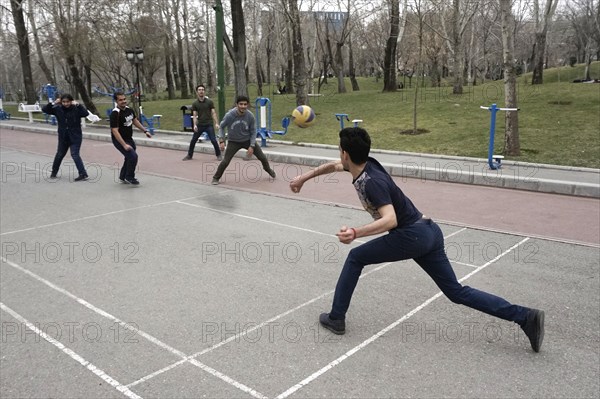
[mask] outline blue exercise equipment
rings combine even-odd
[[[493,155],[494,149],[495,132],[496,118],[496,113],[499,111],[505,111],[509,112],[514,111],[518,111],[518,108],[499,108],[494,102],[490,107],[480,106],[481,109],[485,109],[489,110],[491,114],[490,127],[490,134],[488,150],[488,164],[491,170],[495,170],[500,169],[502,160],[505,157],[501,155]]]
[[[282,131],[272,131],[272,112],[270,99],[265,97],[258,97],[255,102],[255,106],[257,109],[256,121],[257,127],[257,137],[260,137],[261,141],[261,147],[267,147],[267,138],[272,138],[273,134],[284,135],[287,133],[291,118],[287,116],[283,118],[281,123],[284,130]]]
[[[336,113],[335,115],[336,119],[340,122],[340,130],[344,129],[344,121],[350,121],[348,114],[342,113]],[[363,122],[363,120],[357,119],[352,120],[354,127],[358,127],[359,123]]]
[[[4,91],[0,86],[0,120],[9,120],[11,116],[11,114],[3,110],[3,103]]]
[[[46,94],[49,103],[54,103],[57,97],[58,89],[57,87],[52,85],[49,83],[41,88],[40,93],[40,103],[43,102],[42,95]],[[55,115],[44,114],[45,122],[53,125],[57,125],[57,121]]]

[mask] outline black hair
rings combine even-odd
[[[340,148],[348,153],[352,162],[358,165],[365,163],[367,160],[369,155],[371,144],[371,140],[369,135],[366,130],[358,127],[349,127],[343,129],[339,132],[340,142]]]
[[[113,100],[116,101],[117,101],[118,96],[126,96],[124,92],[122,91],[118,91],[113,94]]]
[[[65,93],[61,95],[60,98],[62,100],[74,101],[74,99],[72,95],[67,93]]]
[[[199,84],[196,86],[196,90],[197,92],[198,88],[202,87],[203,88],[206,90],[206,88],[204,84]]]
[[[245,95],[238,95],[236,99],[236,104],[237,104],[244,101],[248,103],[250,102],[248,97]]]

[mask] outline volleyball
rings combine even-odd
[[[309,106],[305,105],[299,105],[292,113],[292,117],[294,122],[298,127],[303,128],[309,127],[314,122],[315,118],[315,114],[313,110]]]

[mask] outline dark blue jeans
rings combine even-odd
[[[208,135],[215,151],[215,154],[218,158],[221,154],[218,142],[217,142],[215,134],[213,125],[197,125],[197,131],[193,135],[188,151],[188,156],[193,157],[195,146],[199,138],[203,132],[206,132]]]
[[[68,151],[70,150],[72,158],[77,168],[79,175],[87,175],[82,159],[80,156],[80,149],[82,142],[82,138],[59,137],[58,145],[56,154],[53,162],[52,169],[52,174],[57,174],[61,164]]]
[[[376,238],[351,250],[346,260],[336,287],[331,314],[332,319],[344,319],[361,272],[366,265],[412,259],[431,277],[440,289],[452,302],[464,305],[502,319],[516,322],[521,324],[525,321],[529,308],[511,304],[502,298],[467,286],[462,286],[458,281],[445,252],[443,233],[437,224],[428,219],[424,219],[419,222],[407,227],[391,230],[387,235]]]
[[[137,167],[138,159],[138,155],[136,151],[136,147],[135,143],[133,139],[125,140],[126,144],[130,145],[132,148],[129,152],[116,140],[114,136],[111,136],[113,144],[124,156],[124,161],[122,167],[120,171],[119,179],[122,180],[127,179],[131,179],[135,178],[135,171]]]

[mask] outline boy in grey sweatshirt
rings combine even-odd
[[[247,150],[247,159],[251,158],[252,155],[256,155],[257,159],[261,162],[264,170],[273,178],[276,176],[261,148],[256,142],[257,133],[255,119],[254,115],[248,110],[249,100],[247,96],[238,96],[236,99],[236,107],[227,112],[220,123],[219,136],[219,143],[221,151],[225,151],[223,159],[219,165],[215,174],[212,180],[212,184],[217,185],[227,167],[236,153],[242,148]],[[225,128],[229,129],[228,130],[227,146],[225,150]]]

